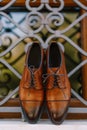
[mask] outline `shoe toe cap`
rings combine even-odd
[[[34,102],[30,101],[32,102],[26,102],[22,103],[22,107],[24,116],[29,123],[33,123],[32,124],[37,122],[40,116],[42,108],[41,102]]]
[[[65,118],[67,114],[68,106],[68,102],[62,103],[64,102],[50,102],[48,106],[48,110],[49,116],[51,120],[54,124],[61,124]]]

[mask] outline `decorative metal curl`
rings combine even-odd
[[[13,42],[13,39],[9,36],[6,35],[5,37],[4,35],[3,42],[7,43],[4,45],[9,47]]]
[[[42,14],[38,12],[32,11],[34,12],[29,13],[26,17],[26,22],[29,28],[28,31],[31,30],[34,32],[32,33],[37,33],[41,31],[44,26],[44,24],[43,26],[41,22],[44,21],[44,18]],[[33,28],[34,28],[34,30],[30,29]]]
[[[43,2],[39,7],[35,8],[37,7],[31,7],[30,4],[30,0],[26,0],[25,4],[27,9],[31,11],[37,11],[41,10],[44,6]],[[36,0],[33,0],[34,3]]]
[[[53,12],[57,12],[61,11],[64,7],[64,0],[53,0],[54,2],[55,3],[60,2],[60,6],[56,8],[51,7],[49,4],[45,4],[46,8],[51,11]]]
[[[57,12],[58,13],[54,12],[51,12],[53,13],[49,13],[46,18],[46,21],[50,24],[46,24],[46,29],[47,27],[48,31],[54,34],[55,32],[56,31],[52,29],[49,25],[52,23],[55,24],[53,25],[57,27],[63,24],[64,20],[64,18],[62,14]]]

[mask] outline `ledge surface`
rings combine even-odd
[[[54,125],[48,120],[41,120],[36,124],[32,124],[34,125],[30,124],[26,123],[28,122],[24,122],[21,120],[15,120],[13,119],[9,120],[5,120],[1,119],[3,120],[0,119],[0,130],[3,130],[1,129],[6,130],[26,130],[30,129],[31,130],[46,130],[44,129],[49,130],[78,130],[87,129],[87,120],[68,120],[64,121],[62,125]]]

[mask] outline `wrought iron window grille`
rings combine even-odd
[[[87,4],[86,0],[83,3],[82,0],[69,0],[68,2],[65,0],[37,0],[32,0],[34,1],[28,0],[24,1],[24,0],[20,2],[20,0],[19,1],[15,0],[4,2],[4,0],[1,0],[0,3],[1,3],[0,10],[0,17],[1,19],[2,16],[6,18],[9,21],[17,28],[22,32],[22,36],[18,36],[18,38],[16,42],[14,40],[11,45],[4,50],[5,51],[0,52],[0,63],[1,63],[5,66],[13,73],[19,78],[17,79],[21,79],[21,74],[2,57],[5,56],[13,49],[18,45],[19,45],[21,41],[25,41],[23,40],[27,38],[33,39],[32,38],[38,39],[36,40],[41,43],[42,47],[45,49],[47,48],[50,41],[56,39],[61,38],[68,42],[68,44],[75,48],[81,54],[83,58],[82,57],[83,60],[72,70],[68,73],[68,77],[70,77],[75,74],[78,70],[82,68],[83,70],[82,74],[84,83],[83,82],[83,87],[84,95],[86,96],[81,96],[73,89],[71,89],[71,93],[81,102],[86,106],[87,106],[87,84],[86,77],[83,76],[87,76],[87,68],[86,63],[87,65],[87,58],[86,60],[87,54],[87,48],[86,44],[87,40],[87,33],[86,29],[87,25],[86,26],[87,18]],[[74,6],[76,11],[77,10],[81,11],[80,15],[76,18],[76,20],[72,22],[69,26],[65,28],[60,30],[53,29],[50,25],[50,24],[54,24],[57,28],[61,26],[64,22],[64,16],[62,12],[65,8],[66,5],[68,10],[70,10],[70,6]],[[74,42],[74,41],[65,35],[65,33],[69,31],[72,27],[76,26],[80,21],[81,23],[82,30],[81,30],[83,34],[81,34],[82,36],[81,47]],[[26,22],[27,27],[21,26],[20,27],[20,23],[18,24],[12,17],[7,14],[9,14],[9,10],[19,9],[19,5],[24,6],[20,8],[23,12],[26,8],[27,12],[23,20]],[[3,112],[21,112],[21,110],[19,106],[17,107],[5,107],[3,106],[14,94],[18,92],[19,88],[18,86],[16,89],[15,89],[9,94],[0,101],[0,113]],[[77,108],[79,107],[73,108],[73,107],[69,109],[69,113],[87,113],[87,109],[85,108]],[[48,31],[50,35],[49,35],[43,39],[39,34],[43,29],[44,28]],[[0,20],[0,31],[1,32],[3,31],[4,26],[1,20],[0,18]],[[2,48],[3,44],[2,35],[0,34],[0,45]],[[44,16],[43,13],[46,9],[47,12]],[[14,6],[13,8],[13,4],[17,7],[15,8]],[[39,26],[35,27],[37,23],[38,25]],[[7,30],[8,32],[10,31],[8,30]],[[30,40],[29,44],[31,42]]]

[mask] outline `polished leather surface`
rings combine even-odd
[[[41,56],[40,66],[37,68],[34,67],[34,68],[28,66],[28,63],[29,53],[32,47],[32,46],[30,47],[29,48],[26,55],[26,58],[24,70],[20,84],[19,96],[23,111],[26,118],[28,122],[32,123],[36,123],[38,120],[40,116],[41,111],[43,106],[44,98],[44,91],[42,83],[42,79],[43,65],[43,60],[44,54],[43,56],[43,51],[40,45],[39,44],[41,51],[42,52],[38,55],[42,55]],[[33,82],[34,82],[32,86],[31,83],[32,77],[33,76]],[[34,43],[33,42],[33,46],[35,45],[39,43]],[[36,49],[35,54],[38,53]],[[31,74],[31,70],[33,73],[33,75],[32,75]],[[31,57],[30,57],[31,59],[33,58]],[[31,66],[33,66],[32,64]]]
[[[56,44],[58,46],[56,43],[51,43],[48,48],[47,51],[47,56],[46,54],[47,58],[46,57],[47,61],[47,73],[48,77],[46,85],[46,99],[47,107],[50,119],[51,119],[54,124],[61,124],[64,119],[66,115],[70,100],[71,95],[70,84],[67,74],[65,65],[64,56],[63,52],[62,52],[61,48],[59,48],[61,55],[61,65],[57,67],[49,67],[50,65],[49,61],[50,57],[49,51],[50,53],[50,47],[52,44]],[[55,80],[54,76],[57,76],[57,85],[54,86]],[[55,54],[55,51],[54,52]]]

